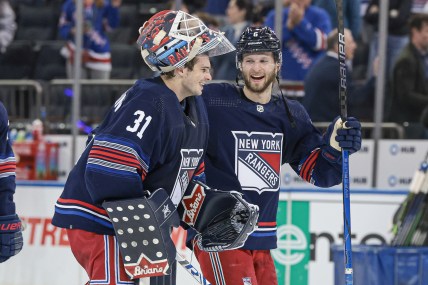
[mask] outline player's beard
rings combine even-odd
[[[250,91],[256,93],[260,93],[264,92],[268,87],[269,89],[274,81],[275,81],[276,75],[274,70],[273,72],[265,75],[265,82],[262,84],[255,84],[251,81],[251,77],[249,74],[245,75],[243,73],[243,77],[245,85]]]

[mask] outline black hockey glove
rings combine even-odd
[[[21,221],[17,215],[0,216],[0,263],[4,262],[14,255],[18,254],[21,250],[23,246],[22,225]]]
[[[221,251],[234,249],[242,247],[250,234],[254,231],[256,226],[259,212],[258,206],[249,203],[244,200],[241,193],[234,191],[223,191],[214,189],[210,189],[205,185],[199,183],[194,185],[192,191],[189,195],[183,197],[182,201],[178,207],[179,214],[183,222],[195,229],[198,233],[195,238],[195,240],[201,250],[208,251]]]
[[[342,148],[346,150],[351,154],[355,153],[361,149],[361,124],[356,118],[350,117],[343,124],[340,117],[336,117],[334,121],[330,124],[324,136],[325,143],[331,147],[325,151],[328,153],[323,153],[324,156],[331,160],[339,160]]]

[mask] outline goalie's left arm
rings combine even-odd
[[[215,189],[211,189],[200,181],[192,181],[187,189],[185,194],[178,207],[178,212],[182,221],[189,226],[195,229],[198,233],[195,240],[201,250],[208,251],[219,251],[235,249],[243,246],[249,235],[254,231],[257,224],[259,209],[257,205],[250,204],[243,199],[242,194],[236,191],[223,191]]]

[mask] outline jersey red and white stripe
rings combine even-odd
[[[15,170],[16,172],[16,161],[15,157],[11,156],[3,159],[0,159],[0,178],[2,178],[10,176],[14,176],[16,175]]]

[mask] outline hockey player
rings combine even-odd
[[[173,264],[164,258],[171,248],[154,252],[154,258],[160,258],[159,263],[149,257],[158,244],[167,243],[164,236],[152,237],[158,226],[169,233],[170,227],[158,223],[160,217],[168,219],[169,225],[178,226],[173,214],[191,180],[203,177],[204,165],[202,159],[208,140],[208,123],[206,111],[201,95],[205,83],[211,79],[209,57],[233,51],[234,47],[222,34],[208,29],[199,19],[180,11],[161,11],[153,16],[140,28],[138,41],[144,61],[152,70],[162,73],[159,77],[139,80],[118,99],[102,123],[95,131],[82,155],[70,173],[63,192],[57,201],[52,224],[66,229],[73,255],[89,275],[90,281],[86,284],[134,284],[134,276],[155,276],[167,272]],[[137,250],[141,242],[145,248],[137,265],[130,264],[132,272],[125,267],[132,256],[118,252],[129,248]],[[137,207],[142,209],[153,208],[151,213],[140,216],[132,214],[128,217],[123,217],[123,224],[116,218],[111,218],[110,212],[137,211]],[[145,284],[175,284],[174,273],[153,278]],[[118,242],[125,233],[143,232],[143,239],[126,242]],[[123,207],[111,204],[136,200],[147,203]],[[130,220],[141,220],[139,226],[133,228]],[[116,229],[116,225],[124,226],[125,231]]]
[[[8,137],[8,118],[7,111],[1,101],[0,104],[0,263],[4,262],[21,251],[23,244],[21,221],[16,213],[15,204],[13,200],[13,196],[15,192],[15,177],[16,161]]]
[[[280,71],[282,60],[280,42],[270,27],[250,27],[245,30],[237,44],[237,69],[245,84],[244,88],[225,83],[212,83],[204,87],[202,96],[206,104],[210,125],[210,137],[205,162],[207,185],[223,190],[240,189],[248,202],[259,206],[260,211],[257,229],[251,234],[242,248],[228,251],[206,253],[195,246],[194,250],[204,275],[208,280],[217,285],[231,284],[274,285],[277,281],[273,260],[269,251],[277,247],[277,229],[276,218],[279,195],[281,165],[287,163],[306,181],[321,187],[329,187],[341,183],[341,147],[353,153],[360,149],[361,141],[360,123],[354,118],[349,118],[343,123],[338,117],[333,121],[323,136],[313,125],[309,116],[301,104],[272,93],[272,87]]]

